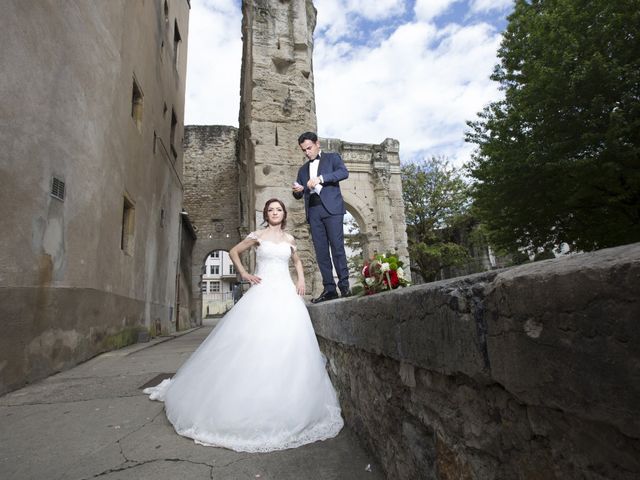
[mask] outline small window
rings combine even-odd
[[[236,273],[235,268],[233,264],[232,264],[230,265],[229,266],[229,274],[234,274]]]
[[[203,293],[207,293],[208,289],[207,290],[208,282],[202,282],[201,285],[201,292]]]
[[[210,288],[211,286],[210,292],[220,292],[220,282],[216,281],[212,282],[211,281]]]
[[[220,252],[217,250],[215,251],[211,254],[212,258],[219,258],[220,256]]]
[[[65,182],[59,178],[53,176],[51,184],[51,190],[50,192],[51,196],[61,201],[64,201],[65,195]]]
[[[218,275],[220,274],[219,269],[219,265],[212,265],[211,268],[211,275]]]
[[[131,115],[137,127],[140,131],[142,125],[143,109],[143,95],[141,90],[135,78],[133,79],[132,96],[132,102]]]
[[[177,70],[178,64],[178,62],[180,57],[181,37],[178,26],[177,21],[174,24],[174,65]]]
[[[175,147],[175,141],[177,122],[177,117],[174,110],[172,109],[171,121],[170,140],[170,144],[171,152],[174,158],[174,160],[177,159],[177,151]]]
[[[133,203],[130,199],[125,196],[123,202],[122,228],[121,241],[121,248],[123,252],[129,255],[133,255],[135,218],[135,211]]]

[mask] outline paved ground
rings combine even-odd
[[[285,480],[382,480],[384,476],[358,443],[354,435],[346,428],[336,438],[290,450],[265,454],[239,453],[220,448],[203,447],[176,434],[164,415],[163,404],[149,401],[140,388],[161,374],[172,374],[212,329],[209,325],[186,334],[163,338],[101,355],[81,365],[37,383],[0,397],[0,480],[25,479],[67,480],[100,478],[104,480],[127,479],[235,480],[240,479]]]

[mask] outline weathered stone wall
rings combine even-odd
[[[3,2],[0,18],[0,37],[3,46],[0,88],[3,121],[0,131],[0,170],[4,183],[0,205],[2,228],[0,246],[0,393],[33,381],[137,337],[128,333],[136,329],[171,331],[174,327],[182,187],[182,126],[188,31],[189,3],[185,0],[169,0],[166,14],[163,2],[132,2],[121,0],[104,2],[65,1]],[[122,247],[125,196],[133,208],[126,248]],[[63,201],[51,195],[53,176],[65,183],[65,193]],[[176,57],[173,41],[176,24],[182,37]],[[133,109],[134,83],[140,96]],[[176,118],[172,129],[172,111]]]
[[[312,319],[340,397],[346,421],[377,456],[390,479],[634,479],[640,477],[640,269],[640,243],[413,287],[368,297],[335,301],[309,307]]]
[[[241,226],[241,215],[242,205],[239,186],[239,169],[237,157],[237,147],[238,129],[230,126],[186,126],[185,131],[184,154],[184,207],[197,233],[197,239],[192,252],[191,309],[191,322],[201,323],[201,303],[200,284],[206,258],[214,250],[228,250],[238,242],[245,233]]]

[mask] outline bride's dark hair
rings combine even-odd
[[[281,229],[285,229],[286,225],[287,214],[287,210],[283,202],[277,198],[273,198],[268,200],[265,204],[263,211],[263,223],[268,224],[268,208],[270,204],[275,202],[279,203],[283,210],[283,219],[280,225]]]

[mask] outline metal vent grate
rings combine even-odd
[[[65,192],[65,182],[60,179],[56,177],[52,177],[51,188],[51,196],[60,200],[64,202]]]

